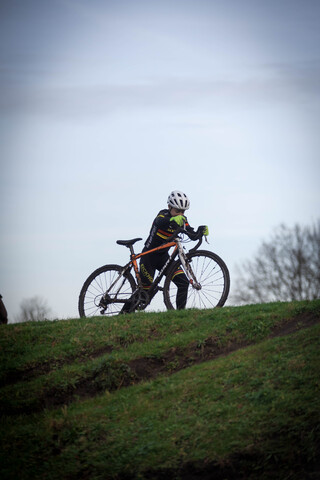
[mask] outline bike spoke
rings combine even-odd
[[[217,306],[222,306],[227,297],[229,289],[229,274],[227,268],[222,260],[217,256],[210,252],[195,252],[188,257],[192,260],[189,265],[193,273],[191,275],[196,281],[196,285],[200,285],[200,289],[196,288],[189,284],[187,296],[186,308],[196,308],[200,309],[213,308]],[[168,308],[177,308],[177,297],[178,289],[172,280],[173,276],[170,272],[171,278],[166,281],[166,287],[167,291],[165,295],[166,304]]]
[[[126,276],[120,275],[122,268],[118,266],[106,266],[100,268],[91,275],[85,283],[81,292],[79,300],[79,310],[80,316],[90,317],[103,315],[108,316],[119,314],[124,305],[126,300],[130,298],[135,287],[135,282],[130,274]]]

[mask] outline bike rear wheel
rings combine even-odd
[[[85,282],[81,290],[79,297],[78,308],[80,317],[107,316],[116,315],[120,313],[125,303],[131,296],[136,287],[133,277],[129,272],[119,276],[124,267],[117,265],[106,265],[99,268],[92,273]],[[108,292],[107,299],[103,305],[102,300],[107,291]],[[110,291],[111,286],[117,279],[117,281]]]
[[[189,283],[186,308],[208,309],[209,308],[222,307],[225,303],[229,294],[230,284],[230,278],[228,268],[222,259],[217,255],[210,251],[199,250],[187,254],[187,258],[198,283],[200,287],[196,288]],[[164,286],[164,301],[167,309],[176,309],[178,289],[173,280],[174,275],[180,266],[180,260],[177,260],[172,266],[168,272]]]

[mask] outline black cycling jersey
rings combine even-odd
[[[159,246],[166,242],[178,227],[177,222],[169,220],[173,217],[172,216],[168,208],[160,211],[153,222],[149,235],[146,241],[144,250],[148,250]],[[185,227],[188,232],[194,232],[194,229],[189,225],[186,219]]]
[[[175,221],[171,220],[172,216],[168,208],[160,211],[153,222],[149,235],[145,243],[143,251],[150,250],[159,246],[166,242],[169,238],[179,226]],[[147,292],[153,282],[155,270],[161,270],[169,258],[168,250],[159,250],[141,257],[140,266],[140,275],[143,287]],[[180,266],[176,270],[173,280],[177,287],[177,297],[176,304],[178,309],[185,308],[189,283],[186,276]],[[194,229],[190,226],[186,219],[185,226],[186,230],[190,233],[194,233]]]

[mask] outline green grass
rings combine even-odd
[[[1,326],[1,388],[0,403],[3,415],[1,426],[1,479],[58,479],[193,478],[190,472],[194,469],[223,478],[276,478],[290,479],[315,478],[316,460],[319,454],[320,426],[319,366],[320,301],[232,307],[214,310],[155,313],[139,313],[107,320],[100,318]],[[137,361],[150,376],[148,382],[138,375]],[[271,336],[286,332],[286,327],[295,325],[291,334]]]

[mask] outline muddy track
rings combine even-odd
[[[94,377],[84,379],[67,395],[59,395],[59,392],[52,391],[48,397],[44,399],[46,408],[50,408],[63,404],[69,404],[77,398],[86,398],[94,396],[106,390],[111,391],[156,378],[160,375],[169,375],[193,365],[216,359],[222,356],[225,356],[238,350],[256,343],[248,341],[236,342],[231,342],[226,346],[221,346],[218,338],[210,337],[200,343],[196,342],[191,343],[185,348],[173,348],[166,352],[160,357],[143,357],[134,359],[126,364],[119,364],[121,372],[120,376],[115,375],[113,382],[112,379],[106,389],[105,384],[99,382],[99,373]],[[320,316],[312,314],[305,314],[296,317],[284,325],[274,328],[268,338],[278,337],[287,335],[320,322]],[[113,372],[109,372],[111,376]]]
[[[51,370],[55,369],[60,368],[66,365],[69,365],[77,361],[80,362],[86,362],[91,359],[97,358],[113,351],[114,347],[110,345],[107,345],[98,349],[85,354],[79,355],[73,355],[66,357],[62,359],[56,359],[34,365],[29,368],[22,371],[15,370],[10,372],[4,377],[0,381],[0,388],[5,386],[14,384],[20,381],[26,381],[30,380],[35,377],[49,373]]]
[[[200,343],[195,341],[184,348],[173,348],[166,352],[160,357],[143,357],[134,359],[128,363],[102,361],[100,367],[91,373],[91,375],[81,379],[73,386],[69,385],[63,389],[52,388],[46,391],[42,397],[37,399],[37,403],[27,408],[9,408],[6,414],[32,413],[69,404],[76,400],[93,397],[107,390],[110,392],[164,375],[168,376],[178,371],[200,363],[215,359],[227,355],[240,349],[256,343],[248,341],[235,342],[230,340],[225,346],[221,346],[219,339],[214,337],[210,337]],[[268,338],[280,337],[311,326],[320,322],[320,318],[318,314],[309,313],[300,315],[280,326],[273,329]],[[92,355],[86,355],[83,360],[87,361]],[[101,349],[100,355],[107,352]]]
[[[21,371],[15,370],[10,371],[0,379],[0,388],[17,383],[17,382],[30,380],[35,377],[49,373],[51,370],[58,369],[66,365],[69,365],[76,362],[83,363],[96,358],[101,357],[106,354],[111,353],[114,351],[127,346],[136,341],[145,341],[145,337],[140,339],[135,337],[132,339],[124,339],[120,336],[116,341],[115,345],[105,345],[96,349],[92,349],[92,348],[84,353],[66,356],[62,359],[49,359],[51,360],[41,362]],[[151,340],[156,336],[152,334],[146,339]]]

